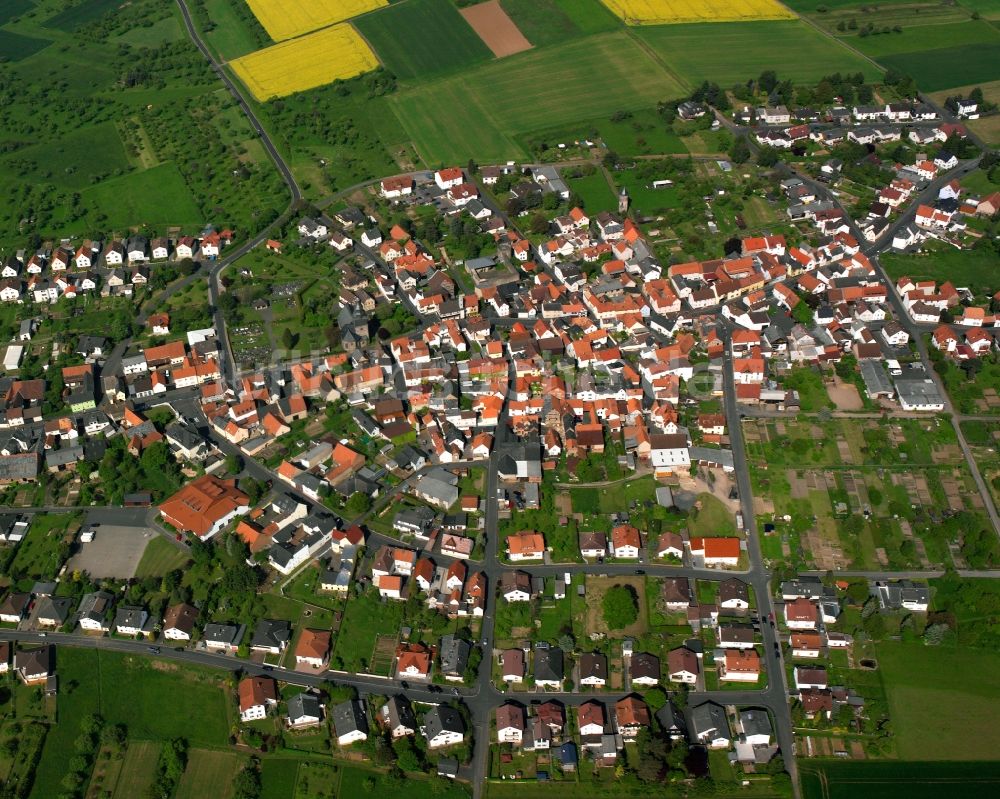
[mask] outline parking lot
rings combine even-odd
[[[88,543],[81,544],[78,552],[69,562],[68,569],[85,571],[95,578],[111,577],[128,578],[134,577],[139,563],[149,541],[159,533],[145,526],[128,526],[109,524],[101,524],[97,527],[95,539]]]

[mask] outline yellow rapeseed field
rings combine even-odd
[[[635,25],[710,22],[769,20],[795,18],[794,14],[774,0],[601,0],[610,10],[629,24]]]
[[[278,42],[310,32],[384,6],[388,5],[388,0],[246,0],[254,14],[274,41]]]
[[[232,61],[230,65],[238,76],[259,101],[310,89],[340,79],[348,79],[378,67],[377,56],[351,25],[344,23],[289,41],[280,43]]]

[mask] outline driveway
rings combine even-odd
[[[147,526],[129,526],[109,524],[100,524],[97,528],[94,540],[88,543],[80,544],[80,550],[69,562],[69,570],[87,571],[94,578],[114,577],[130,578],[134,576],[148,542],[160,534]]]

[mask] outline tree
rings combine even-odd
[[[549,228],[549,221],[543,213],[539,212],[533,214],[530,223],[530,231],[535,234],[543,234],[547,232]]]
[[[239,474],[243,469],[243,462],[241,457],[234,453],[227,456],[225,463],[227,471],[232,475]]]
[[[769,95],[774,90],[778,82],[777,73],[773,70],[766,70],[758,77],[758,84],[761,90]]]
[[[344,508],[346,514],[350,519],[361,515],[369,511],[371,507],[371,498],[366,494],[360,491],[352,494],[347,501]]]
[[[737,164],[742,164],[749,160],[751,152],[745,136],[736,136],[729,150],[730,159]]]
[[[638,617],[638,603],[635,591],[631,586],[623,585],[615,585],[606,591],[602,601],[604,620],[610,630],[621,630],[634,623]]]

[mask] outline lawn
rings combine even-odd
[[[892,67],[912,77],[923,91],[932,92],[972,84],[1000,79],[1000,43],[984,43],[972,45],[942,48],[912,53],[905,53],[882,57],[878,60],[886,67]]]
[[[354,24],[378,55],[383,64],[401,80],[423,79],[433,75],[453,73],[492,58],[490,50],[457,10],[452,0],[410,0],[360,18]]]
[[[916,280],[949,280],[957,287],[967,287],[977,294],[992,295],[1000,286],[1000,260],[988,249],[958,250],[946,245],[941,245],[931,252],[923,254],[908,254],[886,253],[880,257],[881,264],[891,279],[895,280],[904,275]]]
[[[641,177],[636,170],[614,171],[613,178],[617,186],[626,188],[631,199],[631,207],[638,213],[646,214],[662,212],[680,206],[681,200],[676,187],[670,187],[652,188],[652,182],[647,178]]]
[[[533,50],[480,66],[459,75],[405,91],[391,100],[398,117],[426,164],[465,163],[470,156],[483,161],[499,161],[525,155],[513,137],[530,131],[561,127],[586,119],[594,119],[620,111],[632,111],[653,106],[658,101],[683,95],[683,86],[625,33],[614,33],[577,40],[541,50]]]
[[[3,25],[27,11],[31,10],[34,6],[33,0],[5,0],[2,8],[0,8],[0,25]]]
[[[348,603],[340,629],[344,632],[337,637],[334,649],[334,668],[341,668],[351,672],[364,671],[368,666],[373,653],[376,640],[380,634],[398,635],[402,620],[404,607],[403,603],[387,600],[381,601],[376,591],[372,589],[359,596],[352,596]]]
[[[149,741],[130,741],[125,756],[114,793],[114,799],[131,799],[144,795],[153,782],[155,775],[156,766],[160,751],[160,744]]]
[[[725,87],[754,78],[767,69],[774,69],[780,78],[793,80],[797,83],[813,83],[834,72],[862,72],[870,79],[878,76],[878,70],[869,62],[799,20],[734,23],[700,24],[639,28],[636,33],[649,44],[663,62],[683,79],[693,84],[708,80]]]
[[[189,560],[188,556],[170,541],[162,536],[157,536],[149,541],[137,567],[135,578],[140,579],[150,576],[162,576],[175,569],[182,569]]]
[[[718,536],[735,535],[736,529],[734,514],[730,512],[723,502],[707,492],[699,495],[698,500],[701,504],[701,509],[693,511],[688,521],[691,536]]]
[[[95,126],[83,127],[55,142],[48,142],[21,149],[14,154],[0,159],[0,167],[19,176],[54,182],[71,189],[82,189],[99,180],[128,170],[130,166],[116,126],[109,121]]]
[[[969,648],[931,648],[916,644],[884,643],[878,646],[877,657],[889,703],[899,757],[905,760],[976,760],[996,758],[996,748],[994,739],[996,699],[1000,692],[1000,653]]]
[[[129,225],[144,224],[153,227],[165,227],[171,225],[189,227],[200,224],[205,219],[175,163],[164,163],[147,170],[133,173],[101,182],[83,192],[86,199],[103,208],[108,208],[109,225],[124,227]]]
[[[859,796],[876,795],[881,799],[939,799],[946,792],[950,799],[978,799],[1000,789],[1000,764],[993,762],[962,763],[889,761],[875,762],[861,762],[802,760],[800,767],[802,774],[802,790],[804,799],[854,799]]]
[[[207,796],[216,799],[228,799],[232,795],[233,781],[241,766],[241,759],[235,752],[192,749],[188,754],[188,763],[180,781],[175,795],[176,799],[202,799]]]
[[[345,799],[368,795],[379,796],[394,796],[399,795],[400,788],[396,781],[387,775],[357,766],[343,766],[341,771],[339,796]],[[405,784],[405,794],[408,799],[468,799],[470,794],[464,784],[453,781],[434,778],[420,778],[408,773]],[[370,788],[364,783],[370,778],[375,782],[374,786]]]

